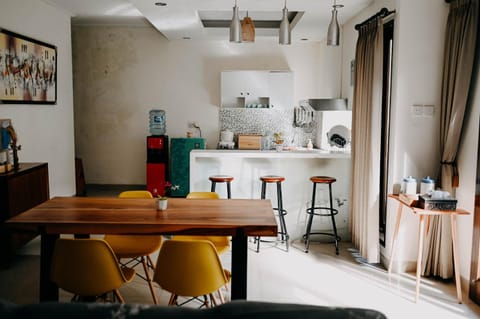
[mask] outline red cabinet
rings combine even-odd
[[[165,183],[168,179],[168,162],[169,158],[168,153],[168,135],[153,135],[147,137],[147,154],[146,177],[146,184],[147,190],[153,193],[157,192],[160,196],[165,194]]]

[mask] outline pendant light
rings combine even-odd
[[[340,29],[337,18],[337,8],[340,8],[344,6],[342,5],[338,5],[336,4],[336,0],[334,0],[334,1],[331,20],[328,28],[327,39],[327,45],[330,46],[337,46],[339,45],[340,35]]]
[[[291,43],[291,39],[290,24],[288,20],[288,10],[286,6],[286,0],[285,0],[285,4],[283,10],[283,16],[280,24],[279,33],[279,44],[286,45],[292,44]]]
[[[233,13],[232,20],[230,26],[230,42],[234,42],[239,43],[241,42],[241,24],[238,13],[237,1],[235,0],[235,5],[233,8]]]
[[[242,42],[254,42],[255,40],[255,28],[253,20],[248,16],[248,10],[247,13],[246,17],[242,20],[241,24],[242,34]]]

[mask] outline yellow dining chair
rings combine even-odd
[[[135,270],[128,268],[120,268],[117,260],[113,251],[106,241],[99,239],[83,239],[61,238],[56,241],[52,260],[51,279],[57,284],[59,288],[74,294],[72,301],[95,301],[101,299],[108,302],[107,296],[109,292],[113,292],[113,301],[116,297],[121,303],[125,302],[118,289],[126,282],[130,282],[135,274]]]
[[[183,240],[192,239],[197,240],[199,239],[208,240],[212,242],[217,250],[218,254],[222,254],[230,249],[230,240],[228,236],[209,236],[197,235],[193,236],[185,235],[178,236],[174,236],[175,239],[185,239]],[[186,197],[188,199],[220,199],[218,193],[214,192],[189,192]]]
[[[217,302],[213,294],[229,282],[228,271],[224,270],[215,248],[211,242],[207,240],[187,240],[175,239],[165,241],[162,246],[159,253],[153,280],[159,284],[161,288],[171,293],[168,305],[184,305],[178,303],[178,296],[191,297],[203,297],[202,306],[208,307],[217,305]],[[223,295],[219,292],[220,302],[224,303]]]
[[[147,281],[153,300],[154,304],[158,304],[158,299],[153,284],[149,268],[154,271],[155,267],[150,255],[160,249],[162,242],[162,236],[156,235],[106,235],[104,238],[112,248],[122,265],[132,268],[139,264],[142,264],[145,276],[141,276],[138,272],[137,276]],[[129,191],[125,191],[119,194],[119,198],[153,198],[152,194],[148,191],[144,190],[133,190]],[[129,259],[125,262],[122,262],[122,259]]]

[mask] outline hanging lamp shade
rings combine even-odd
[[[285,2],[285,6],[283,9],[283,16],[280,24],[279,33],[279,44],[286,45],[292,44],[291,43],[291,39],[290,24],[288,20],[288,10],[286,7],[286,0]]]
[[[242,37],[242,42],[254,42],[255,40],[255,27],[253,21],[249,16],[248,18],[248,13],[247,11],[247,16],[243,19],[241,23]]]
[[[329,26],[328,25],[327,41],[327,45],[330,46],[338,46],[340,41],[340,28],[338,23],[337,14],[337,8],[340,8],[344,6],[342,5],[337,5],[335,0],[334,2],[331,20]]]
[[[237,43],[241,42],[241,36],[242,31],[241,24],[238,13],[238,8],[235,0],[235,5],[233,8],[233,13],[232,20],[230,26],[230,42],[237,42]]]

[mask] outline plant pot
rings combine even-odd
[[[157,210],[161,210],[162,211],[167,209],[168,203],[168,199],[157,199]]]

